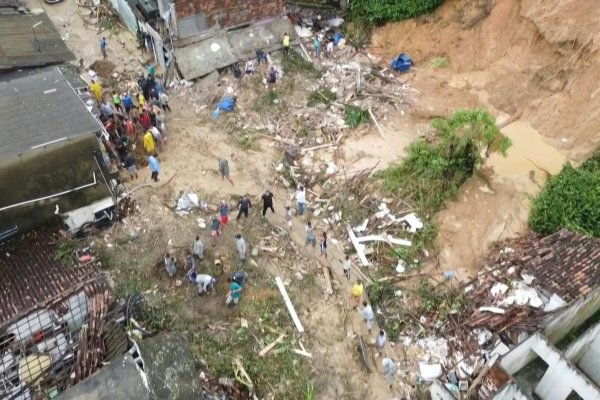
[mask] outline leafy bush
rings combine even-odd
[[[326,87],[321,89],[311,92],[308,98],[308,106],[314,106],[318,104],[323,104],[328,105],[332,102],[337,101],[337,94],[329,88]]]
[[[534,231],[545,235],[553,233],[562,228],[566,228],[593,236],[600,237],[600,185],[600,149],[598,149],[592,157],[586,161],[578,168],[574,168],[569,164],[565,165],[559,174],[549,178],[539,195],[533,201],[528,223]]]
[[[437,211],[447,199],[454,197],[460,187],[484,163],[484,157],[495,151],[505,154],[511,142],[498,131],[494,117],[484,110],[458,110],[451,118],[434,120],[433,125],[439,133],[439,140],[432,143],[422,140],[414,142],[409,148],[407,157],[401,162],[378,173],[387,188],[411,200],[425,213]]]
[[[305,60],[300,54],[292,49],[290,49],[288,55],[282,58],[282,64],[283,70],[287,75],[294,74],[298,74],[308,76],[306,77],[317,79],[321,77],[322,73],[319,69],[316,68],[314,64],[309,61]]]
[[[411,18],[434,11],[438,6],[442,4],[443,0],[355,0],[350,2],[350,9],[352,20],[365,20],[372,24],[379,24],[391,21],[397,21]]]
[[[346,106],[344,119],[347,125],[351,128],[355,128],[360,125],[369,122],[369,112],[358,107],[352,106]]]

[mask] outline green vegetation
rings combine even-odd
[[[463,312],[466,307],[467,301],[464,292],[457,288],[452,288],[442,285],[433,286],[428,278],[422,278],[419,284],[417,291],[421,302],[419,311],[422,313],[428,313],[437,312],[440,319],[444,320],[450,314]]]
[[[344,119],[346,124],[351,128],[355,128],[358,126],[369,122],[369,112],[358,107],[349,105],[345,107],[345,112]]]
[[[579,167],[575,168],[568,164],[564,166],[560,173],[549,178],[539,195],[533,199],[531,211],[529,217],[529,225],[535,232],[546,235],[553,233],[562,228],[566,228],[592,236],[600,237],[600,185],[600,148],[592,156]]]
[[[416,17],[420,15],[429,13],[435,10],[438,6],[442,4],[443,0],[356,0],[350,2],[350,13],[352,21],[360,20],[367,21],[371,24],[381,24],[386,22],[403,20]]]
[[[302,357],[292,352],[292,348],[299,348],[298,339],[291,334],[264,357],[259,356],[260,350],[278,338],[282,332],[277,331],[272,327],[289,326],[289,317],[280,300],[274,296],[262,300],[242,301],[239,305],[239,311],[242,316],[252,316],[247,329],[239,326],[230,330],[227,334],[220,332],[207,332],[201,329],[191,334],[194,353],[199,354],[204,362],[215,376],[235,378],[235,368],[232,362],[236,358],[241,360],[246,371],[253,381],[258,397],[262,397],[269,392],[273,392],[278,397],[294,399],[312,399],[313,388],[309,378],[311,374],[309,363]]]
[[[505,155],[511,143],[509,139],[501,135],[495,123],[494,117],[484,110],[459,110],[450,119],[435,119],[433,125],[438,133],[438,140],[431,142],[420,140],[415,142],[409,147],[407,156],[404,160],[380,172],[377,176],[382,179],[384,186],[388,189],[411,201],[421,210],[423,215],[438,211],[445,201],[455,196],[461,185],[475,173],[484,162],[483,152],[486,157],[492,152],[498,151]]]
[[[73,252],[75,249],[74,242],[63,242],[54,250],[54,260],[59,262],[67,267],[73,266],[75,264],[75,260],[73,258]]]
[[[282,62],[283,71],[287,74],[297,74],[304,75],[310,78],[317,79],[321,77],[322,73],[319,69],[316,68],[314,64],[309,61],[305,60],[300,54],[292,49],[290,49],[288,56],[283,57]]]
[[[337,100],[337,94],[329,88],[325,87],[315,91],[311,92],[309,96],[307,105],[311,107],[319,104],[323,104],[328,105],[333,102]]]

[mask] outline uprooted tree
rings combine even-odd
[[[436,212],[448,198],[454,197],[460,186],[477,171],[492,152],[501,152],[504,156],[511,144],[510,140],[501,134],[492,115],[484,110],[477,109],[473,110],[457,110],[450,119],[435,119],[433,125],[439,135],[434,141],[418,140],[409,147],[407,156],[403,161],[380,172],[378,176],[382,178],[385,186],[405,198],[409,198],[424,212]]]

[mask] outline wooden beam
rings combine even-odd
[[[312,354],[302,350],[296,349],[292,349],[293,352],[300,355],[310,358],[312,358]]]
[[[371,109],[369,107],[368,112],[372,120],[383,139],[386,140],[386,138],[381,127],[377,121]]]
[[[328,266],[324,265],[323,266],[323,272],[325,277],[326,287],[326,293],[329,294],[333,294],[332,284],[331,281],[330,276],[330,272]]]
[[[357,238],[352,229],[350,225],[348,223],[347,227],[347,231],[350,239],[357,253],[362,265],[365,267],[369,267],[369,262],[364,253],[363,249],[363,245],[362,245],[358,242]]]
[[[277,285],[286,305],[296,327],[299,333],[303,333],[304,329],[300,320],[289,297],[286,289],[280,277],[276,277],[275,280]]]
[[[268,345],[263,348],[259,353],[259,357],[263,357],[277,345],[282,342],[285,336],[284,334],[281,334],[277,339]]]

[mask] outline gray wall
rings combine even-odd
[[[14,204],[54,194],[93,182],[92,172],[95,172],[98,183],[94,186],[53,199],[33,203],[0,212],[0,232],[16,224],[22,232],[33,229],[55,218],[55,206],[59,204],[60,212],[73,210],[111,195],[103,180],[94,158],[94,152],[100,153],[99,143],[94,133],[85,135],[52,145],[45,149],[32,150],[19,157],[0,163],[0,180],[3,189],[0,193],[0,208]],[[102,166],[101,154],[98,154],[99,161]]]

